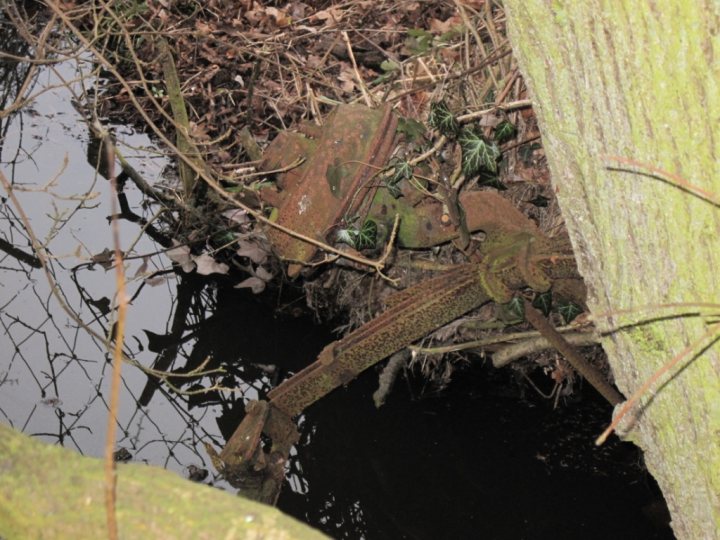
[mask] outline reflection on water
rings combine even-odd
[[[489,374],[478,370],[457,381],[448,398],[416,401],[402,384],[384,409],[374,410],[371,397],[376,380],[372,372],[311,407],[301,420],[302,438],[289,464],[289,483],[280,499],[280,508],[340,538],[668,538],[668,529],[656,531],[643,516],[640,508],[651,500],[650,481],[628,463],[627,449],[613,447],[603,460],[591,447],[598,423],[609,413],[593,404],[553,412],[547,403],[529,404],[491,394],[498,381],[488,382]],[[84,325],[103,336],[112,335],[114,275],[108,268],[106,250],[111,249],[109,184],[87,163],[88,133],[80,114],[71,106],[72,92],[78,96],[92,87],[91,65],[79,61],[40,68],[29,82],[40,93],[31,104],[0,120],[0,169],[11,182],[34,231],[50,258],[50,271],[62,299],[79,316],[80,323],[62,309],[42,271],[8,248],[0,254],[0,418],[24,432],[93,456],[101,456],[106,422],[110,366],[106,344],[85,332]],[[273,308],[278,302],[271,291],[265,301],[224,284],[175,271],[157,243],[141,232],[141,224],[124,220],[118,222],[126,258],[130,303],[125,353],[140,364],[185,373],[199,367],[225,371],[193,380],[174,377],[169,382],[190,391],[216,384],[234,390],[181,396],[153,383],[137,368],[124,366],[117,447],[136,460],[164,466],[186,475],[211,467],[201,442],[222,446],[241,420],[244,401],[264,396],[277,379],[308,364],[332,337],[306,319],[278,318]],[[151,183],[162,182],[166,163],[146,137],[122,126],[115,126],[116,140],[134,167]],[[31,242],[15,208],[4,197],[0,203],[0,239],[32,258]],[[7,108],[28,75],[27,64],[4,62],[0,97]],[[125,192],[130,210],[147,221],[157,211],[129,183]],[[2,49],[22,57],[31,51],[2,19]],[[218,484],[211,474],[206,481]]]
[[[10,181],[37,238],[43,245],[50,261],[50,271],[61,297],[83,322],[70,318],[53,295],[43,272],[4,250],[0,255],[0,346],[4,353],[0,359],[0,419],[22,431],[73,448],[85,454],[99,456],[102,452],[107,412],[106,390],[110,371],[108,350],[102,340],[90,338],[83,325],[104,336],[111,334],[113,320],[114,273],[108,270],[103,252],[112,248],[108,217],[111,213],[109,184],[87,163],[88,132],[80,114],[72,107],[72,98],[92,87],[91,66],[81,60],[43,67],[30,79],[27,94],[38,96],[14,114],[0,117],[0,169]],[[198,449],[198,440],[212,438],[221,439],[212,408],[191,410],[186,399],[162,392],[148,408],[138,408],[137,401],[148,378],[138,370],[125,366],[121,403],[118,446],[128,449],[134,459],[171,467],[182,472],[189,464],[206,467],[204,451]],[[128,293],[133,299],[128,318],[127,355],[145,365],[152,365],[158,353],[150,350],[148,335],[168,335],[176,305],[175,290],[190,281],[171,273],[168,259],[158,254],[159,246],[143,235],[138,224],[119,221],[123,245],[127,252]],[[147,137],[118,125],[114,131],[130,161],[150,182],[160,181],[167,161],[154,150]],[[32,256],[30,236],[20,220],[19,211],[4,196],[0,205],[0,239]],[[10,106],[28,74],[28,64],[3,61],[0,85],[4,109]],[[32,52],[7,20],[1,19],[3,50],[20,57]],[[187,324],[202,322],[208,315],[207,299],[213,296],[212,291],[196,290]],[[148,219],[155,210],[145,205],[139,192],[128,184],[126,195],[134,211]],[[179,360],[192,353],[192,342],[178,343]]]

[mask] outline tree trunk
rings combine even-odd
[[[107,538],[104,492],[103,464],[101,460],[81,456],[76,453],[57,446],[48,445],[0,424],[0,538],[87,539]],[[118,464],[116,512],[120,538],[187,539],[225,539],[260,538],[268,540],[319,539],[326,538],[323,534],[271,507],[183,479],[172,472],[140,464]]]
[[[627,1],[505,0],[511,41],[533,98],[556,191],[589,292],[589,308],[595,313],[675,302],[720,302],[716,281],[720,267],[720,207],[672,184],[629,169],[608,156],[627,157],[677,174],[709,192],[720,194],[720,5],[709,1],[663,0],[639,3]],[[720,538],[720,348],[716,345],[701,351],[684,369],[675,369],[652,396],[647,395],[631,438],[644,450],[646,463],[665,495],[678,539]],[[707,331],[706,321],[698,317],[672,318],[611,332],[603,341],[618,386],[628,397],[659,367]],[[597,323],[604,331],[617,328],[623,317],[615,316]],[[655,317],[667,312],[653,311]]]

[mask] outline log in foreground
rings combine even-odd
[[[81,456],[69,450],[37,441],[6,426],[0,424],[0,537],[10,540],[16,538],[102,538],[106,536],[103,466],[102,460]],[[117,516],[121,538],[191,539],[208,538],[320,539],[326,536],[271,507],[186,480],[171,472],[159,468],[136,464],[119,464],[117,479]]]

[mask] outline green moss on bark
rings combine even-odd
[[[44,444],[0,424],[0,537],[8,540],[37,538],[50,539],[93,539],[106,537],[103,464],[100,460],[81,456],[63,448]],[[117,515],[120,538],[186,539],[246,539],[253,538],[269,540],[312,539],[326,538],[322,534],[268,506],[185,480],[173,473],[159,468],[135,464],[118,465],[117,498]]]
[[[661,0],[640,6],[630,1],[573,1],[509,0],[505,2],[512,43],[534,99],[554,183],[589,291],[591,310],[598,312],[672,302],[720,302],[717,277],[720,266],[720,209],[672,185],[632,172],[611,171],[608,166],[618,164],[607,156],[627,157],[676,173],[707,190],[720,195],[720,98],[717,90],[720,79],[720,8],[716,3]],[[648,404],[635,437],[646,453],[646,462],[662,488],[670,508],[676,534],[682,538],[717,538],[720,530],[720,364],[717,345],[701,355],[660,389]],[[675,319],[611,334],[604,342],[619,387],[627,396],[661,365],[706,331],[702,319]]]

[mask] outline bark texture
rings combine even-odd
[[[590,309],[596,313],[675,302],[720,302],[717,283],[720,266],[720,208],[671,184],[635,172],[610,170],[617,163],[605,156],[628,157],[677,174],[708,191],[720,195],[720,4],[708,1],[658,0],[639,3],[628,0],[505,0],[510,37],[533,98],[555,187],[588,288]],[[720,347],[716,344],[699,351],[697,357],[643,400],[643,412],[631,437],[645,452],[646,464],[664,492],[678,539],[720,538]],[[706,331],[706,319],[673,317],[611,333],[603,339],[619,389],[628,397],[655,370]],[[599,326],[608,331],[624,321],[617,315]],[[655,309],[654,316],[668,314]]]
[[[0,537],[6,539],[90,539],[107,538],[105,511],[103,465],[101,460],[81,456],[64,448],[44,444],[0,424]],[[323,539],[324,535],[271,507],[182,479],[174,473],[154,467],[136,464],[119,464],[117,480],[117,515],[120,538],[187,539],[264,539],[268,540]]]

